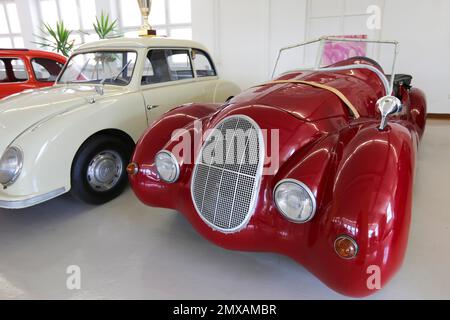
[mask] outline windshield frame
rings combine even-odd
[[[64,73],[67,69],[72,59],[78,55],[83,54],[107,53],[115,53],[130,52],[136,54],[135,64],[133,70],[131,74],[130,81],[126,84],[117,84],[109,83],[105,82],[104,85],[108,85],[125,87],[130,85],[133,82],[136,70],[136,66],[138,65],[139,58],[139,54],[138,50],[134,49],[125,49],[127,48],[113,49],[108,48],[106,49],[93,50],[74,52],[70,57],[64,66],[57,78],[55,83],[61,85],[102,85],[99,79],[99,83],[87,82],[61,82],[60,80]]]
[[[274,79],[283,52],[293,49],[306,46],[312,44],[319,43],[319,49],[316,58],[315,67],[295,69],[295,71],[338,71],[355,68],[366,68],[376,73],[381,79],[384,84],[386,91],[388,95],[393,92],[396,69],[397,58],[399,51],[399,41],[388,41],[364,39],[359,38],[331,37],[322,37],[314,40],[288,46],[280,49],[276,61],[272,74],[272,79]],[[380,71],[376,68],[369,65],[351,65],[344,67],[321,67],[326,42],[362,42],[369,43],[390,44],[395,46],[390,80]],[[291,71],[289,71],[284,73],[285,74]]]

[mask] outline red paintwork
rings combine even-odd
[[[151,206],[175,209],[183,213],[199,233],[209,240],[226,249],[274,252],[289,256],[303,265],[331,288],[343,294],[356,297],[365,296],[376,292],[367,288],[367,268],[372,265],[380,266],[382,286],[386,284],[400,267],[406,250],[411,215],[412,193],[417,147],[425,127],[426,105],[424,93],[417,89],[399,88],[404,107],[402,114],[391,118],[387,130],[383,132],[376,130],[381,118],[375,110],[375,102],[385,93],[380,81],[370,70],[354,70],[353,72],[292,74],[283,77],[322,82],[340,89],[358,109],[362,117],[354,120],[337,97],[326,91],[302,85],[282,84],[253,88],[236,97],[226,106],[206,105],[188,105],[177,108],[152,125],[139,142],[132,160],[140,165],[139,174],[130,177],[132,188],[141,201]],[[177,183],[168,184],[159,180],[154,165],[155,154],[162,149],[171,150],[176,143],[170,141],[173,130],[183,127],[192,130],[194,119],[203,119],[204,130],[213,127],[224,118],[236,114],[247,115],[256,121],[262,129],[280,129],[280,168],[275,176],[263,176],[255,212],[248,225],[242,231],[232,234],[224,234],[213,230],[203,222],[196,211],[191,198],[190,187],[193,165],[180,162],[181,174]],[[285,178],[297,179],[307,184],[316,196],[318,205],[315,217],[307,224],[295,224],[288,221],[275,208],[272,194],[275,184]],[[342,260],[334,251],[333,244],[338,235],[350,235],[360,245],[358,254],[354,260]],[[198,154],[199,145],[193,154]]]
[[[23,61],[28,74],[28,80],[24,82],[4,83],[0,82],[0,99],[10,95],[24,91],[24,90],[52,86],[55,82],[49,82],[39,81],[36,79],[32,68],[31,61],[34,58],[42,58],[54,60],[63,64],[65,64],[67,60],[65,57],[58,54],[45,51],[35,50],[24,50],[4,49],[0,49],[0,58],[6,57],[15,58],[19,58]]]

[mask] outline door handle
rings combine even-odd
[[[159,105],[147,105],[146,109],[147,107],[147,110],[151,110],[159,107]]]

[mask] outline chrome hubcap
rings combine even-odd
[[[116,152],[111,150],[107,150],[102,152],[98,154],[93,158],[89,164],[87,172],[87,178],[90,185],[94,190],[103,192],[111,189],[116,186],[122,174],[123,170],[123,164],[120,155]]]

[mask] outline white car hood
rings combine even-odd
[[[124,92],[125,88],[119,87],[105,86],[103,95],[96,94],[95,86],[70,86],[58,85],[53,87],[26,91],[9,97],[0,101],[0,157],[8,145],[9,145],[22,134],[28,130],[58,115],[72,110],[90,103],[93,97],[97,100],[103,99]]]

